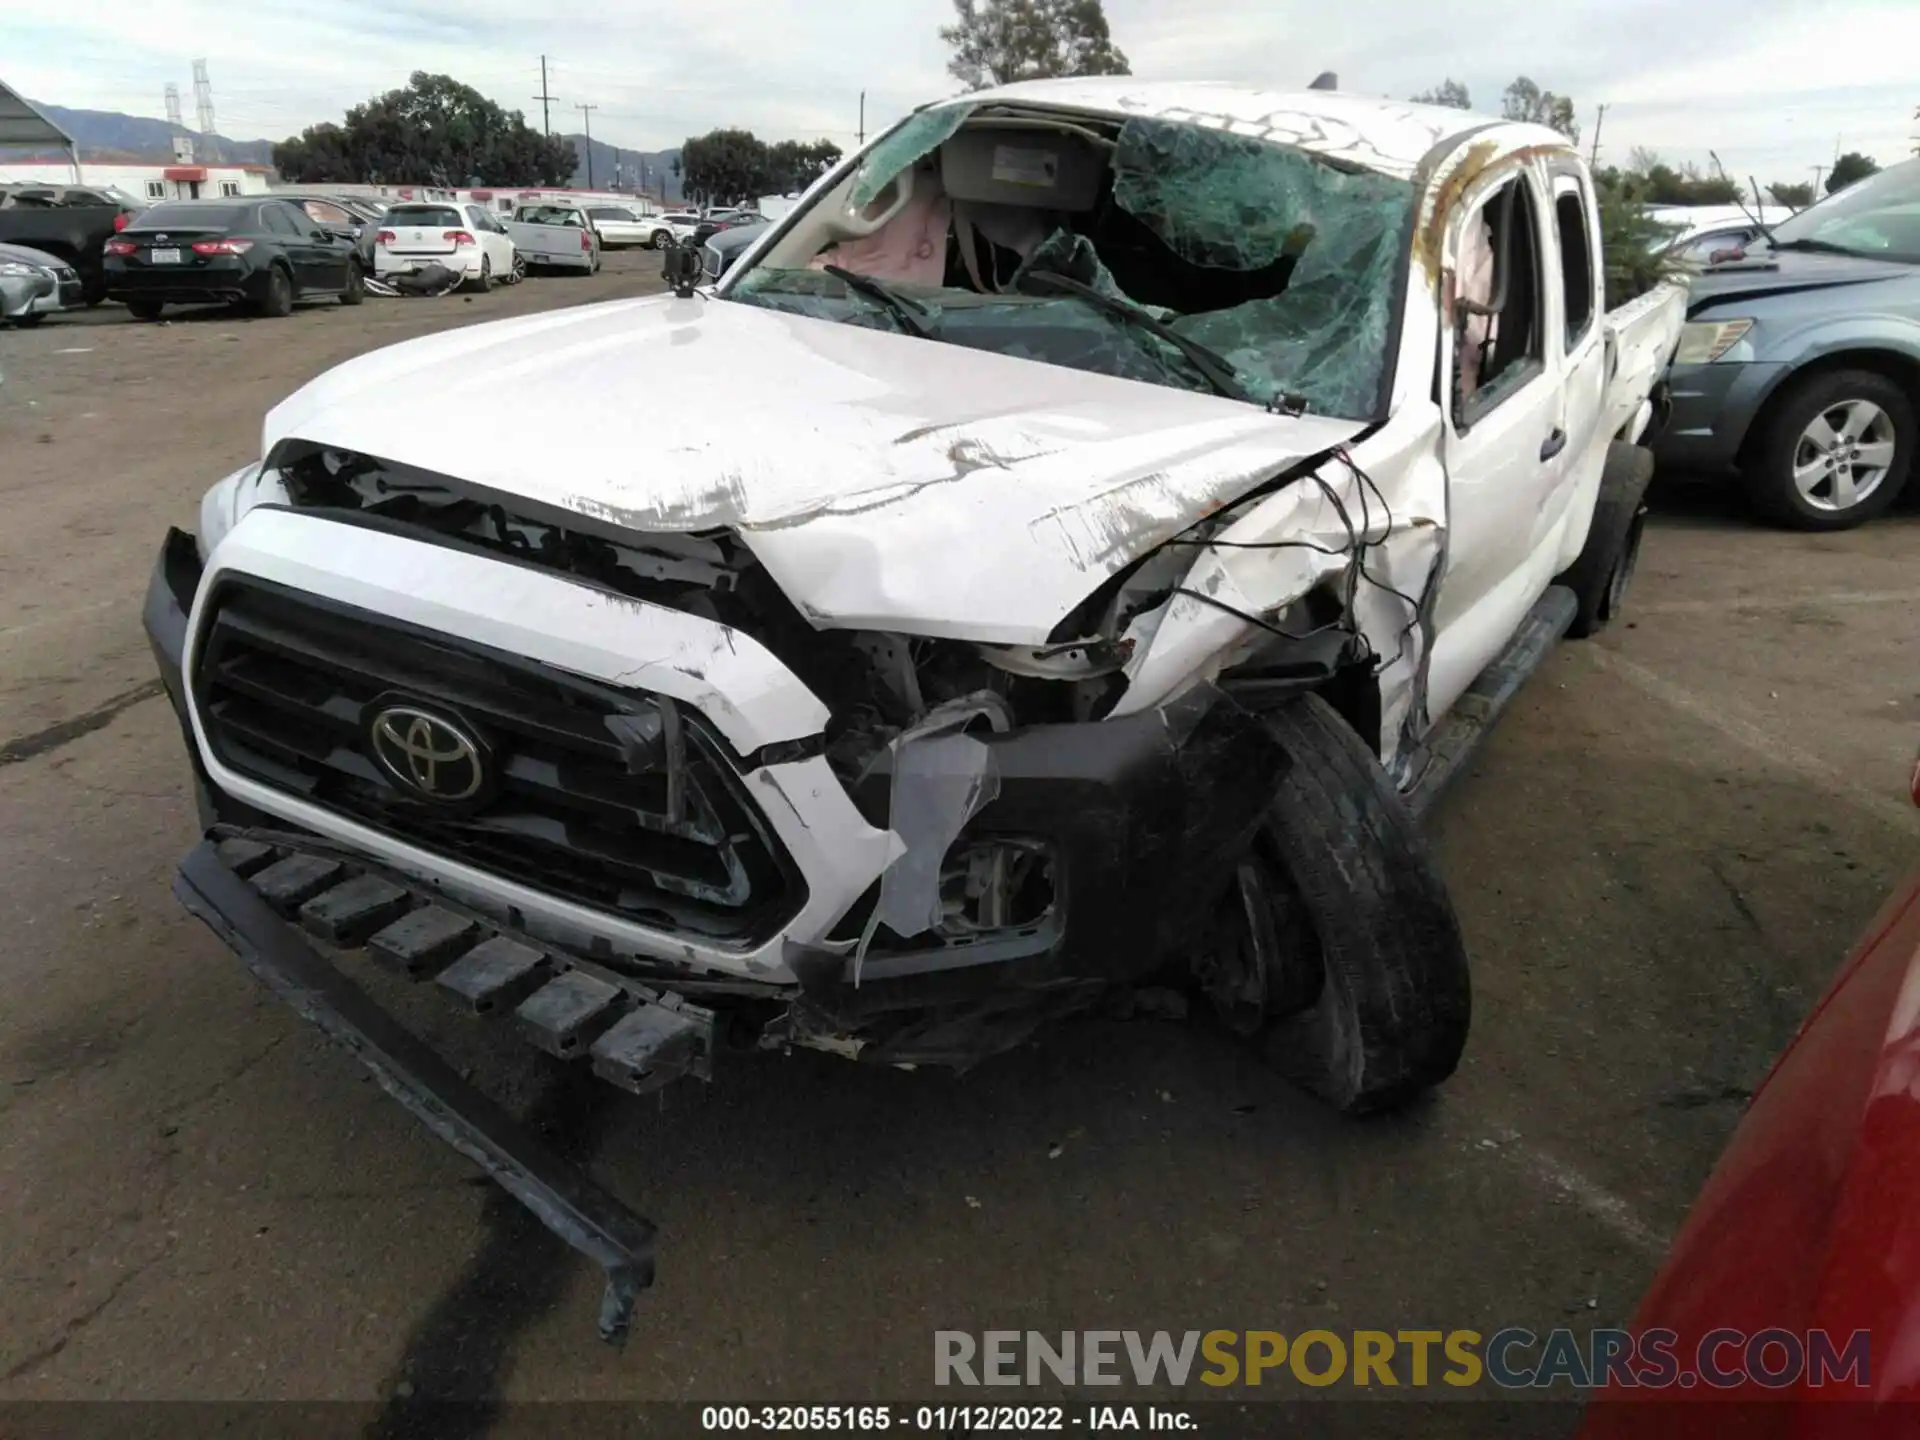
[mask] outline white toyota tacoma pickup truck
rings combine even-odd
[[[1395,1106],[1450,1075],[1468,1034],[1468,959],[1417,817],[1519,682],[1562,633],[1591,634],[1619,612],[1639,544],[1656,387],[1680,333],[1684,292],[1668,286],[1605,314],[1593,181],[1576,150],[1552,130],[1332,93],[1281,94],[1120,78],[1022,84],[925,107],[825,177],[714,287],[446,331],[351,360],[302,388],[267,416],[260,459],[206,493],[197,536],[170,534],[148,597],[147,627],[192,753],[205,829],[175,888],[271,986],[372,1066],[389,1089],[609,1271],[609,1335],[650,1273],[651,1228],[544,1149],[390,1019],[348,975],[366,954],[634,1091],[710,1070],[726,1051],[810,1046],[888,1065],[965,1064],[1022,1041],[1044,1021],[1141,985],[1183,985],[1290,1076],[1350,1112]]]

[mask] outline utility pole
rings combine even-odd
[[[1597,158],[1605,113],[1609,107],[1604,103],[1599,105],[1595,123],[1590,152],[1590,168],[1597,167]]]
[[[216,121],[211,86],[207,68],[207,62],[204,58],[193,60],[193,72],[198,128],[201,133],[210,135],[214,132]]]
[[[864,126],[865,90],[860,92],[859,105],[859,127],[857,133],[857,142],[859,146],[864,146]]]
[[[549,105],[553,97],[548,93],[547,72],[547,57],[543,54],[540,58],[542,81],[542,92],[532,98],[542,101],[543,108],[543,133],[550,138],[551,132]]]
[[[1822,175],[1826,167],[1819,165],[1812,167],[1814,172],[1813,193],[1813,201],[1817,203],[1820,196],[1820,186]]]
[[[590,126],[590,113],[592,109],[601,108],[596,104],[576,104],[575,108],[579,109],[583,114],[586,143],[585,147],[587,187],[590,191],[593,187],[593,156]]]

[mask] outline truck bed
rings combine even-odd
[[[1605,403],[1604,433],[1636,441],[1651,415],[1650,395],[1668,365],[1677,346],[1685,318],[1687,291],[1683,283],[1670,281],[1607,313],[1603,318],[1611,361]]]
[[[529,266],[563,266],[575,268],[591,268],[593,250],[583,247],[582,240],[587,233],[581,226],[540,224],[521,221],[508,220],[500,222]]]

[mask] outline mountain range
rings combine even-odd
[[[193,139],[195,163],[271,165],[274,140],[237,140],[216,134],[205,135],[162,119],[107,111],[69,108],[35,101],[36,107],[77,142],[83,163],[172,163],[175,136]],[[681,199],[680,184],[671,166],[679,154],[678,147],[653,153],[630,150],[579,134],[568,135],[579,160],[571,186],[587,189],[590,175],[596,187],[647,188],[671,203]],[[36,158],[59,159],[64,156],[51,154]]]

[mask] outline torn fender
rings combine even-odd
[[[1272,633],[1229,612],[1237,611],[1278,625],[1287,607],[1319,586],[1331,585],[1342,598],[1351,593],[1352,617],[1375,655],[1382,702],[1381,758],[1393,761],[1406,720],[1417,710],[1427,645],[1419,610],[1444,553],[1447,507],[1446,474],[1437,457],[1436,421],[1391,427],[1352,449],[1350,467],[1336,455],[1259,501],[1197,551],[1179,587],[1204,598],[1175,594],[1164,606],[1137,619],[1129,633],[1139,642],[1126,672],[1131,683],[1113,711],[1120,716],[1156,707],[1197,681],[1210,681],[1270,639]]]

